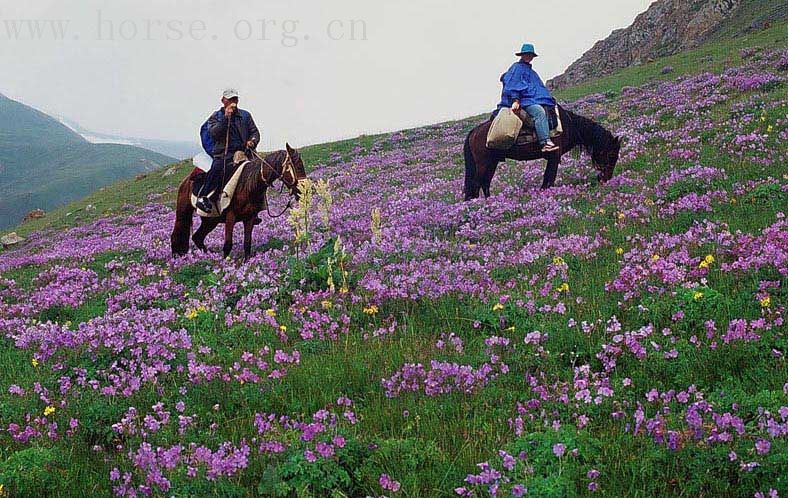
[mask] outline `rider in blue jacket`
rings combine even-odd
[[[216,193],[227,179],[221,177],[230,171],[225,167],[232,162],[232,157],[236,151],[244,151],[248,149],[255,149],[260,140],[260,134],[252,117],[249,112],[238,108],[239,94],[234,88],[223,91],[222,100],[223,107],[211,115],[207,123],[207,129],[212,147],[211,154],[213,158],[212,166],[206,176],[205,182],[200,192],[200,196],[196,204],[198,208],[206,212],[210,212],[212,208],[211,194]],[[229,143],[225,142],[229,137]]]
[[[524,44],[519,52],[515,54],[521,58],[518,62],[514,63],[501,78],[503,88],[501,101],[498,106],[498,110],[504,107],[510,107],[518,116],[522,109],[533,118],[538,138],[544,152],[551,152],[559,149],[549,138],[549,123],[546,112],[542,106],[555,106],[556,102],[538,75],[533,69],[531,63],[537,55],[532,44]]]

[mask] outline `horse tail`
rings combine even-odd
[[[192,225],[192,220],[194,209],[191,203],[191,184],[189,177],[180,184],[176,204],[176,218],[174,228],[171,237],[171,248],[173,256],[178,256],[187,254],[189,248]]]
[[[465,173],[465,183],[464,192],[466,201],[479,197],[479,191],[481,187],[478,180],[476,163],[472,152],[470,140],[474,130],[471,130],[468,134],[465,140],[464,145]]]

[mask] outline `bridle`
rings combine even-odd
[[[254,149],[249,149],[252,154],[261,161],[260,168],[261,179],[267,185],[264,191],[266,209],[270,218],[277,218],[283,215],[286,211],[292,207],[292,203],[298,189],[298,179],[292,159],[288,150],[282,165],[281,171],[277,171],[273,166]],[[280,194],[286,186],[290,191],[290,196],[287,204],[283,210],[277,215],[271,214],[267,197],[268,188],[273,188],[275,180],[280,180],[282,183]],[[265,168],[267,167],[274,175],[266,175]]]

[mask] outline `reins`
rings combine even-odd
[[[282,185],[279,192],[281,194],[286,184],[283,178],[285,173],[285,164],[283,163],[281,174],[264,158],[254,149],[249,149],[254,156],[258,158],[261,162],[260,172],[262,181],[267,185],[264,191],[266,210],[269,217],[275,219],[281,217],[286,211],[292,207],[292,201],[295,196],[292,191],[292,186],[291,191],[287,204],[279,214],[273,215],[270,210],[270,205],[268,201],[267,193],[269,187],[273,188],[273,182],[280,178]],[[263,166],[266,166],[276,174],[276,177],[269,181],[263,173]],[[289,159],[289,152],[285,161],[288,165],[289,169],[292,170],[292,163],[286,160]],[[295,179],[295,176],[291,170],[291,177]]]

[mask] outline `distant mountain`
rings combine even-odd
[[[774,23],[784,22],[788,17],[788,2],[784,0],[658,0],[636,18],[632,25],[626,28],[613,31],[607,38],[598,42],[569,67],[564,73],[547,82],[552,89],[564,88],[602,76],[611,74],[623,68],[639,65],[656,58],[671,55],[715,39],[735,37],[748,32],[765,28]]]
[[[179,159],[183,159],[190,158],[200,153],[203,150],[198,142],[163,140],[128,137],[91,131],[84,128],[80,125],[66,118],[58,117],[59,121],[80,135],[89,142],[96,144],[116,144],[131,145],[144,148],[156,152]]]
[[[121,179],[154,169],[176,161],[173,157],[130,145],[106,144],[93,144],[71,129],[50,116],[0,94],[0,229],[15,225],[31,210],[37,208],[47,211],[83,196],[101,187]]]

